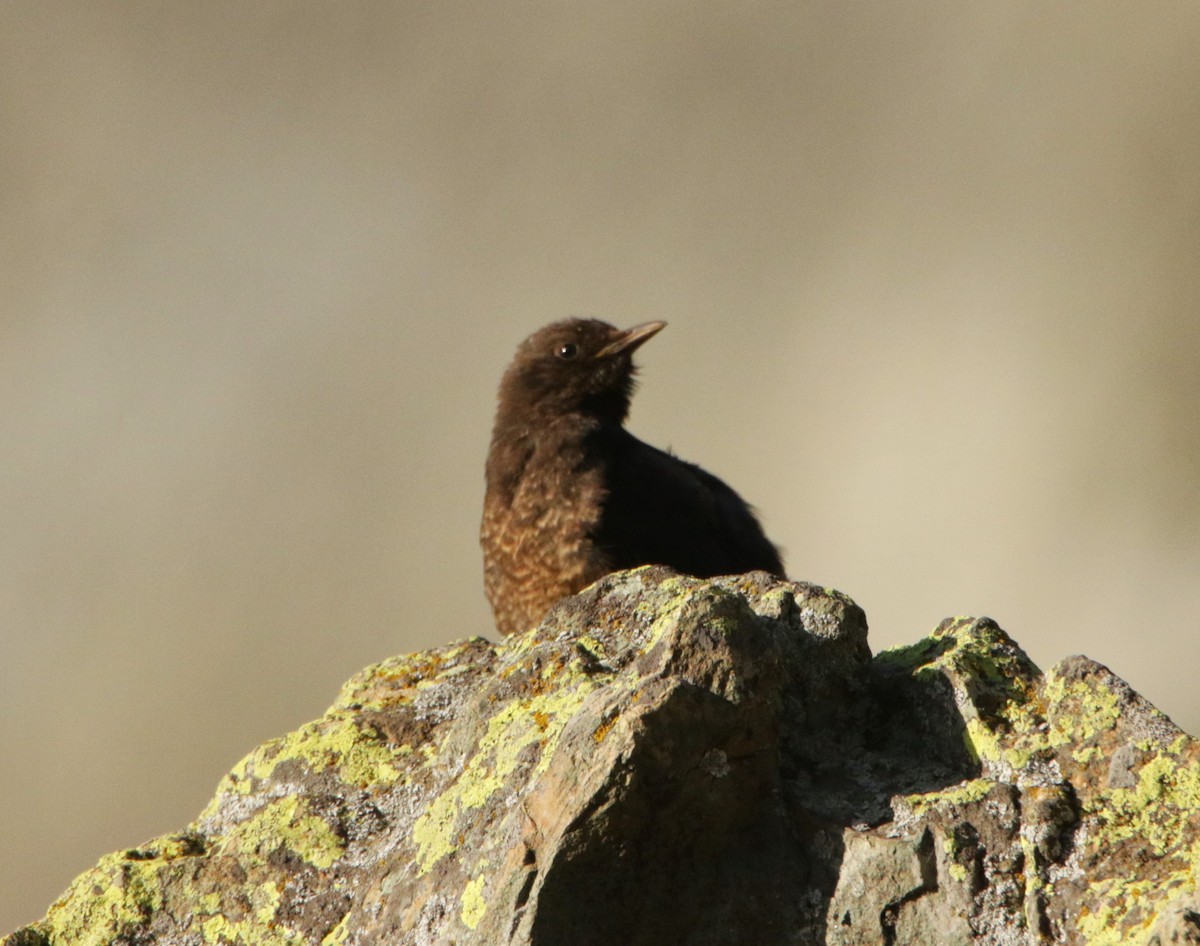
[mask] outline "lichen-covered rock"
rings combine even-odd
[[[842,594],[756,575],[703,581],[648,567],[611,576],[554,609],[539,628],[496,645],[479,639],[378,664],[353,678],[324,717],[251,753],[222,782],[212,803],[186,831],[104,858],[52,906],[45,919],[2,940],[2,946],[266,944],[462,944],[695,944],[1089,944],[1194,942],[1197,929],[1195,874],[1200,846],[1200,765],[1195,744],[1103,667],[1077,657],[1043,675],[991,621],[949,620],[920,644],[869,657],[863,613]]]
[[[892,799],[893,818],[864,832],[905,845],[915,836],[927,840],[923,865],[925,882],[877,913],[847,904],[837,936],[831,926],[828,944],[859,942],[1028,944],[1061,943],[1094,946],[1187,942],[1194,933],[1197,869],[1200,859],[1200,753],[1195,742],[1104,667],[1082,657],[1072,657],[1043,675],[991,621],[949,620],[919,645],[883,653],[876,658],[877,694],[889,690],[906,706],[937,706],[934,693],[951,698],[977,777],[938,790],[896,794]],[[913,732],[941,741],[947,721],[927,712]],[[854,938],[856,926],[866,927],[865,938]],[[843,906],[835,895],[833,914]]]

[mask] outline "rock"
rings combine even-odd
[[[1104,667],[1078,656],[1043,674],[991,620],[949,619],[923,641],[870,658],[862,610],[839,593],[756,574],[705,581],[645,568],[612,575],[555,608],[539,628],[496,644],[480,639],[383,662],[352,678],[324,717],[254,751],[223,780],[208,808],[186,830],[104,858],[79,878],[41,921],[5,937],[1,946],[265,944],[458,946],[634,944],[825,944],[1164,944],[1200,939],[1195,870],[1200,856],[1200,768],[1196,744]]]

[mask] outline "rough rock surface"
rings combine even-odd
[[[222,781],[211,804],[187,830],[105,858],[78,879],[42,920],[3,939],[3,946],[87,944],[394,944],[739,946],[743,944],[1168,944],[1200,941],[1196,875],[1200,846],[1200,762],[1196,743],[1104,667],[1076,656],[1043,675],[991,620],[948,619],[923,642],[870,657],[862,611],[838,592],[751,575],[703,582],[648,567],[610,576],[554,609],[540,628],[497,644],[480,639],[383,662],[352,678],[325,717],[256,749]]]

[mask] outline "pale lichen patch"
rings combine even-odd
[[[1116,727],[1120,718],[1120,708],[1117,694],[1109,687],[1095,684],[1087,680],[1067,680],[1052,670],[1046,675],[1042,693],[1045,701],[1049,706],[1070,706],[1073,711],[1052,714],[1047,740],[1051,746],[1073,745],[1080,746],[1094,740],[1100,735]]]
[[[224,799],[228,796],[243,796],[252,791],[255,785],[274,777],[279,767],[289,762],[303,763],[314,773],[332,771],[343,784],[359,787],[371,784],[389,784],[401,778],[401,769],[396,763],[403,750],[390,747],[370,728],[363,728],[347,711],[338,711],[282,737],[267,742],[244,758],[221,782],[213,799],[198,819],[203,823],[217,816]]]
[[[487,907],[483,896],[483,892],[486,882],[486,876],[479,875],[465,885],[462,898],[461,920],[466,927],[473,930],[477,927],[485,914]]]
[[[200,923],[200,930],[205,942],[219,946],[227,944],[244,944],[244,946],[294,946],[298,938],[281,925],[255,923],[252,919],[232,920],[224,915],[218,914],[203,919]]]
[[[347,940],[350,930],[349,921],[351,914],[347,913],[330,931],[321,941],[320,946],[344,946]]]
[[[526,781],[535,781],[548,767],[563,730],[594,685],[584,673],[570,673],[569,678],[558,681],[558,688],[507,703],[489,720],[487,728],[454,784],[443,790],[415,823],[412,832],[421,874],[427,873],[440,860],[458,847],[459,822],[463,814],[482,807],[503,787],[520,764],[524,750],[533,745],[540,747],[539,759]]]
[[[920,817],[933,809],[957,805],[964,805],[981,800],[989,793],[996,783],[986,778],[976,778],[956,784],[948,788],[933,792],[905,795],[896,799],[896,804],[904,808],[913,817]]]
[[[235,826],[214,843],[214,853],[232,853],[258,861],[264,860],[275,851],[285,847],[316,868],[328,868],[341,857],[345,849],[344,843],[325,819],[307,810],[307,802],[295,795],[272,801],[252,817]]]
[[[185,835],[170,835],[154,840],[139,850],[118,852],[102,857],[95,867],[79,876],[48,912],[45,923],[51,942],[69,943],[73,946],[107,946],[126,931],[138,927],[164,905],[163,883],[172,863],[195,853],[195,839]]]

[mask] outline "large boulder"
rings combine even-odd
[[[497,644],[478,639],[383,662],[353,677],[325,716],[252,752],[221,783],[211,804],[186,830],[104,858],[78,879],[42,920],[3,939],[2,946],[285,944],[316,946],[474,944],[740,946],[744,944],[1162,944],[1200,941],[1196,872],[1200,848],[1200,767],[1196,743],[1104,667],[1076,656],[1043,675],[993,621],[951,619],[915,645],[870,656],[863,612],[839,592],[756,574],[702,581],[654,567],[614,574],[556,607],[540,627]]]

